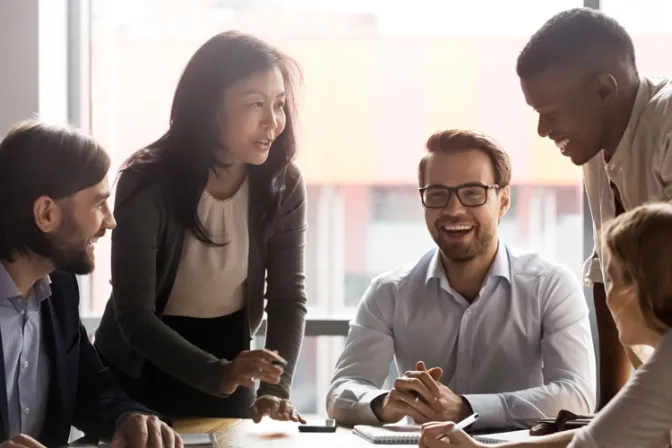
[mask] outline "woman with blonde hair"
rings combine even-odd
[[[659,203],[644,205],[622,214],[609,223],[603,231],[605,261],[612,283],[607,293],[607,304],[618,328],[620,341],[626,346],[645,344],[656,349],[653,356],[632,376],[627,384],[588,426],[576,431],[568,431],[536,438],[525,442],[505,443],[497,446],[509,448],[606,448],[669,447],[672,427],[672,390],[669,379],[672,374],[672,275],[672,204]],[[420,447],[429,448],[445,447],[466,448],[478,448],[486,445],[477,442],[462,431],[451,432],[454,422],[433,422],[423,426]]]

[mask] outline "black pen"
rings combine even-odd
[[[288,362],[284,359],[280,357],[277,357],[280,359],[275,359],[272,361],[270,362],[274,365],[276,365],[284,368],[285,367],[287,366]]]

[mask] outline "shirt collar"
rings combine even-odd
[[[16,297],[22,297],[15,283],[7,271],[2,263],[0,263],[0,300],[5,300]],[[48,275],[38,280],[33,286],[31,292],[40,302],[51,296],[51,290],[50,285],[51,281]]]
[[[484,283],[491,277],[502,277],[511,283],[511,272],[507,246],[499,239],[498,245],[498,249],[489,270]],[[445,289],[449,288],[449,284],[442,263],[439,250],[437,247],[430,261],[427,272],[425,284],[429,283],[431,279],[438,279],[442,287]]]
[[[615,166],[631,146],[632,141],[639,123],[641,115],[651,98],[651,86],[647,79],[640,76],[638,89],[629,120],[623,135],[613,154],[612,158],[609,160],[608,165]]]

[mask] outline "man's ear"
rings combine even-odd
[[[510,206],[510,186],[507,186],[500,189],[498,193],[499,197],[500,206],[499,213],[500,220],[507,212]]]
[[[33,208],[33,213],[36,226],[44,233],[51,233],[56,231],[60,225],[63,212],[62,207],[51,198],[47,196],[41,196],[34,201]]]
[[[609,73],[602,73],[597,76],[595,81],[595,85],[597,93],[600,99],[603,103],[607,103],[613,100],[617,96],[618,90],[618,84],[613,75]]]

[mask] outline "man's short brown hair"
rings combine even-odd
[[[486,153],[490,159],[492,164],[495,176],[495,183],[501,187],[506,187],[510,185],[512,171],[510,158],[501,145],[492,138],[484,134],[467,130],[452,129],[434,133],[427,141],[426,146],[427,152],[421,160],[419,164],[418,172],[420,187],[425,186],[425,169],[428,156],[432,153],[437,151],[450,152],[472,149],[478,149]]]
[[[620,215],[606,225],[603,231],[605,245],[614,260],[620,265],[624,275],[624,281],[634,284],[637,290],[637,299],[644,318],[648,326],[659,334],[663,334],[672,327],[672,260],[669,249],[672,245],[672,203],[653,203],[638,207]]]
[[[40,196],[47,196],[55,200],[67,198],[82,190],[92,187],[105,179],[110,166],[110,159],[103,147],[90,137],[72,128],[49,125],[35,120],[29,120],[15,125],[0,143],[0,260],[11,261],[15,255],[33,252],[44,257],[50,257],[51,247],[44,234],[36,225],[33,210],[34,203]]]

